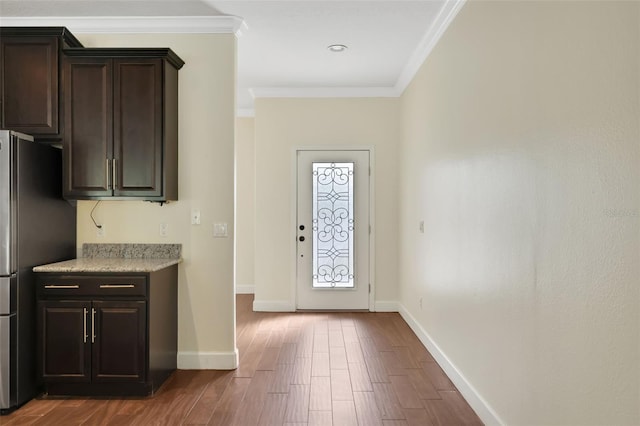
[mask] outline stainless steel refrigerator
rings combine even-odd
[[[62,198],[62,151],[51,146],[34,143],[32,137],[11,131],[0,130],[0,414],[6,414],[35,396],[38,389],[36,374],[36,325],[35,278],[31,268],[37,265],[74,258],[76,242],[76,208]]]

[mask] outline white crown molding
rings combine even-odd
[[[298,88],[276,87],[260,87],[248,89],[254,98],[364,98],[387,97],[400,97],[448,27],[467,0],[446,0],[442,8],[433,23],[425,33],[413,54],[403,69],[394,87],[318,87]]]
[[[430,27],[424,35],[401,73],[395,86],[396,92],[401,96],[404,91],[411,82],[416,74],[446,30],[467,0],[446,0],[438,15]]]
[[[118,33],[122,34],[147,33],[193,33],[216,34],[230,33],[240,36],[248,27],[241,18],[234,16],[106,16],[104,17],[0,17],[0,26],[64,26],[77,33]]]
[[[252,99],[252,107],[255,99],[260,98],[397,98],[402,94],[392,87],[306,87],[302,88],[298,87],[259,87],[247,89]],[[236,117],[255,117],[255,108],[239,108],[236,112]]]
[[[297,87],[260,87],[250,89],[250,92],[254,98],[364,98],[381,97],[383,98],[399,96],[395,88],[391,87]]]

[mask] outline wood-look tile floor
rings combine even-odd
[[[141,399],[107,399],[77,398],[69,399],[37,398],[8,416],[0,417],[0,425],[248,425],[364,425],[482,425],[480,420],[400,316],[392,313],[252,313],[252,295],[237,295],[237,330],[240,365],[236,371],[190,370],[177,370],[153,397]]]

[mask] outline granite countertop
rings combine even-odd
[[[83,244],[83,257],[76,259],[37,266],[33,268],[34,272],[70,273],[79,272],[99,272],[103,273],[116,272],[154,272],[181,262],[181,244]]]

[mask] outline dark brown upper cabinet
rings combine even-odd
[[[64,194],[67,199],[138,199],[161,202],[178,199],[178,70],[185,64],[171,49],[119,49],[91,48],[91,49],[66,49],[63,61],[63,80],[65,131],[63,143],[64,153]]]
[[[0,27],[0,128],[13,130],[33,135],[37,141],[59,141],[62,137],[62,121],[59,113],[61,109],[60,88],[60,60],[62,49],[83,46],[65,27]]]

